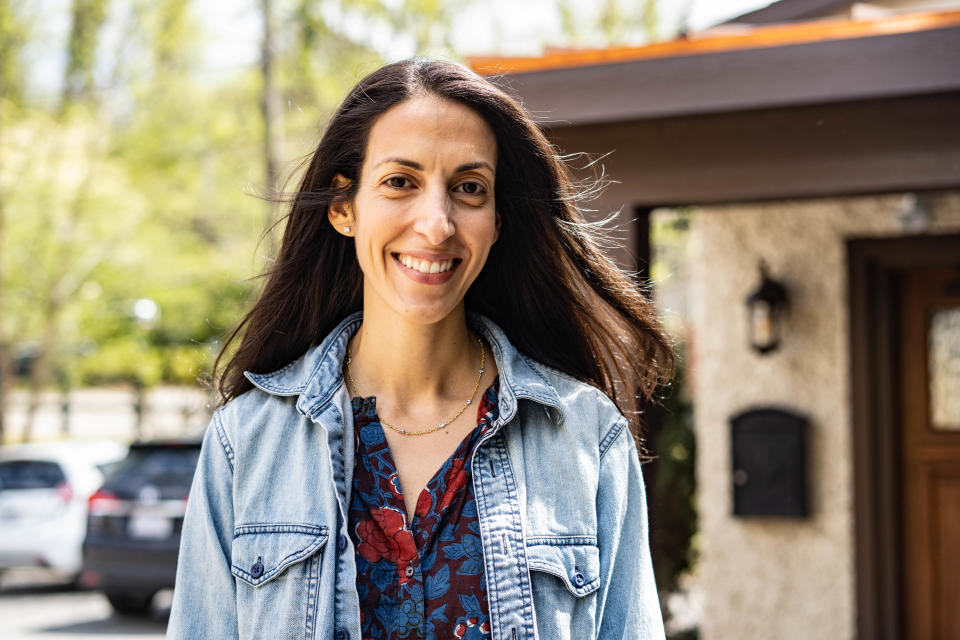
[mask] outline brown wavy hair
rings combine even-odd
[[[518,349],[538,361],[602,389],[638,427],[637,398],[652,400],[658,383],[671,377],[675,358],[669,341],[662,331],[652,305],[636,282],[612,263],[600,249],[602,228],[586,221],[577,204],[594,187],[575,183],[565,163],[518,102],[502,89],[464,67],[450,62],[416,58],[389,64],[366,76],[351,90],[330,121],[291,200],[281,247],[258,300],[229,336],[214,365],[214,378],[224,404],[253,387],[242,372],[269,373],[292,361],[323,339],[345,316],[362,308],[362,277],[352,240],[335,232],[326,215],[331,201],[354,196],[370,130],[377,118],[392,107],[414,96],[431,95],[463,104],[484,118],[495,134],[498,152],[495,199],[503,226],[483,268],[466,295],[466,307],[496,321]],[[336,190],[332,185],[335,173],[351,179],[348,187]],[[229,346],[242,335],[235,352],[217,375]]]

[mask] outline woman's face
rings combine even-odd
[[[431,96],[419,96],[391,108],[377,119],[371,130],[355,196],[351,203],[330,207],[330,219],[339,232],[354,237],[358,261],[364,275],[364,314],[386,312],[423,325],[440,321],[462,304],[465,294],[482,269],[490,249],[498,236],[499,222],[494,205],[494,183],[497,155],[496,141],[492,129],[477,113],[458,103]]]

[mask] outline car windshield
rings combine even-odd
[[[189,485],[195,470],[200,451],[199,446],[186,446],[182,447],[167,447],[131,448],[129,455],[112,469],[109,480],[109,485],[131,485],[141,482],[168,483]]]
[[[24,460],[0,461],[0,490],[29,489],[42,489],[53,488],[66,480],[64,473],[57,463],[46,461]]]

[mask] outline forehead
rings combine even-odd
[[[456,102],[428,95],[410,99],[391,108],[378,118],[372,128],[369,136],[365,163],[373,166],[387,158],[398,157],[428,166],[451,163],[457,165],[470,162],[485,161],[494,167],[496,162],[496,139],[491,127],[481,116],[468,107]]]

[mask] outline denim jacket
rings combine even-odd
[[[174,596],[167,638],[208,640],[235,638],[361,640],[354,548],[347,530],[354,452],[351,400],[340,371],[348,340],[362,322],[360,313],[348,317],[318,345],[278,372],[245,375],[257,387],[217,410],[207,429],[184,520]],[[517,351],[493,321],[471,313],[467,320],[490,344],[499,370],[499,417],[476,449],[471,470],[480,526],[492,639],[501,640],[661,639],[664,633],[649,551],[645,495],[636,446],[625,419],[600,390],[532,360]]]

